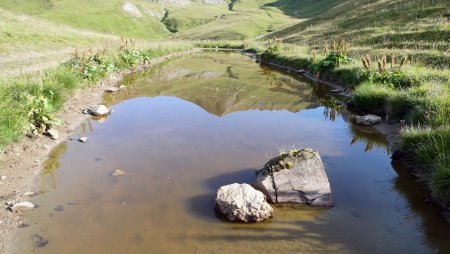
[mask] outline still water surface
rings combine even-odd
[[[146,73],[128,78],[128,88],[120,93],[105,96],[105,102],[116,111],[106,119],[97,118],[87,119],[72,138],[55,149],[39,182],[40,194],[34,201],[41,207],[25,215],[24,222],[31,226],[22,229],[17,253],[110,253],[344,253],[450,253],[449,237],[450,229],[435,209],[423,203],[423,191],[405,171],[391,165],[385,139],[371,129],[356,127],[349,121],[348,112],[335,106],[338,104],[321,87],[258,65],[250,58],[238,54],[206,53],[177,59],[156,67]],[[254,171],[278,153],[277,148],[293,146],[314,148],[319,151],[325,164],[333,193],[335,207],[328,209],[303,206],[295,207],[276,207],[273,220],[258,224],[238,224],[225,222],[214,213],[214,198],[218,187],[230,183],[255,181]],[[35,248],[36,234],[49,241],[45,247]],[[114,177],[110,174],[118,168],[126,172],[124,176]],[[91,139],[85,144],[75,141],[84,134]]]

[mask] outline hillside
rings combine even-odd
[[[243,39],[250,38],[280,26],[295,21],[285,15],[276,8],[264,7],[269,1],[263,1],[255,0],[230,2],[222,1],[208,1],[176,0],[150,1],[141,0],[127,1],[115,0],[106,2],[98,0],[89,1],[85,0],[76,1],[66,0],[57,1],[51,0],[21,0],[17,1],[7,0],[0,2],[0,8],[17,13],[21,13],[47,20],[53,23],[66,25],[76,28],[127,37],[147,39],[155,39],[168,38],[174,33],[187,31],[190,29],[204,25],[209,26],[185,34],[181,37],[194,37],[198,38],[211,37],[210,32],[224,32],[213,37],[224,39]],[[192,33],[199,33],[193,36]]]
[[[288,14],[295,14],[303,21],[294,25],[268,35],[267,38],[276,37],[281,38],[283,42],[307,46],[317,51],[323,51],[325,44],[329,44],[333,40],[345,39],[351,43],[350,54],[358,56],[365,52],[378,53],[390,53],[392,49],[411,56],[413,61],[432,67],[443,68],[450,66],[450,24],[448,20],[450,13],[450,1],[441,0],[395,1],[378,0],[374,1],[369,0],[349,1],[317,1],[307,0],[299,1],[281,0],[268,5],[276,7]]]
[[[173,39],[180,40],[197,40],[210,39],[241,40],[250,39],[296,23],[297,19],[288,16],[275,7],[266,7],[268,0],[233,1],[234,2],[216,1],[167,0],[153,1],[140,0],[128,1],[114,0],[105,2],[98,0],[89,1],[85,0],[76,1],[68,0],[55,1],[51,0],[5,0],[0,2],[0,77],[6,77],[40,70],[56,65],[61,59],[67,59],[75,48],[117,48],[120,43],[120,37],[138,39],[142,45],[150,41],[157,41]]]
[[[195,232],[206,232],[206,242],[221,248],[226,241],[237,248],[246,241],[257,243],[263,240],[274,250],[294,246],[294,241],[309,239],[316,246],[347,245],[328,237],[339,232],[329,219],[339,214],[338,227],[347,228],[351,219],[358,228],[349,229],[364,239],[350,238],[351,245],[370,246],[369,251],[382,252],[372,246],[377,241],[383,242],[392,231],[392,225],[400,225],[391,239],[399,238],[409,248],[435,241],[446,243],[449,227],[442,231],[433,227],[445,225],[444,220],[434,218],[440,213],[450,222],[450,0],[0,0],[0,147],[2,200],[0,246],[14,245],[13,230],[33,230],[42,226],[23,219],[22,213],[11,213],[10,200],[24,199],[32,189],[41,201],[46,194],[27,185],[37,176],[54,145],[63,141],[84,149],[98,146],[96,135],[106,137],[108,149],[132,147],[128,140],[110,143],[112,138],[135,133],[146,149],[152,147],[168,156],[161,165],[176,172],[162,170],[162,176],[150,175],[145,179],[156,178],[164,187],[151,189],[152,195],[166,190],[166,179],[185,190],[196,191],[196,187],[207,188],[194,166],[194,188],[176,176],[191,159],[205,166],[208,175],[205,182],[221,178],[231,180],[236,176],[209,170],[223,169],[241,153],[239,146],[254,153],[251,158],[267,146],[286,145],[298,139],[300,145],[315,146],[310,141],[317,141],[330,175],[336,192],[337,212],[326,213],[313,223],[282,221],[283,228],[271,230],[273,223],[265,223],[256,230],[229,230],[228,224],[219,223],[227,232],[219,235],[187,226],[189,231],[172,234],[167,239],[139,236],[148,229],[138,230],[134,227],[121,238],[127,244],[135,241],[139,249],[143,240],[152,239],[164,243],[181,243],[181,253],[192,238],[203,237]],[[218,121],[234,118],[231,129],[216,128],[219,121],[213,124],[214,130],[226,130],[226,136],[214,135],[220,141],[210,149],[221,163],[215,166],[208,153],[201,153],[191,141],[205,140],[211,146],[209,137],[186,131],[183,124],[196,121],[195,131],[205,131],[202,118],[192,117],[191,111],[166,105],[171,110],[154,118],[161,108],[157,104],[128,113],[119,122],[115,117],[126,112],[121,107],[138,97],[172,96],[195,103],[205,111],[223,118],[207,116]],[[114,107],[115,112],[102,127],[116,125],[118,133],[94,129],[90,120],[82,124],[82,131],[74,130],[89,111],[85,108],[98,103]],[[208,195],[185,192],[191,197],[176,204],[188,205],[185,215],[195,215],[195,226],[203,216],[202,206]],[[54,222],[72,211],[72,198],[48,207],[38,203],[44,217]],[[89,172],[103,173],[96,166],[108,162],[112,152],[99,156],[85,160]],[[174,150],[167,146],[166,133],[186,142],[187,149]],[[120,181],[138,177],[141,165],[123,166],[127,174]],[[352,121],[370,114],[379,122],[372,126],[360,126]],[[141,168],[154,170],[147,156],[155,151],[138,149],[137,155],[145,161]],[[275,111],[259,122],[245,111]],[[134,200],[114,199],[121,209],[136,208]],[[227,136],[247,123],[250,129],[234,140]],[[231,143],[231,161],[221,151],[224,143]],[[233,170],[254,168],[257,164],[252,162],[233,166]],[[139,133],[127,128],[136,123],[147,132]],[[253,126],[265,131],[263,136],[253,136]],[[57,241],[49,238],[51,247],[32,251],[51,251]],[[104,193],[116,192],[121,183],[114,181],[114,186]],[[152,131],[161,143],[146,140]],[[142,125],[136,115],[157,125]],[[373,233],[360,235],[361,229],[373,227]],[[38,244],[48,241],[33,232]],[[57,160],[52,171],[68,161]],[[281,235],[253,235],[265,231]],[[80,234],[92,239],[83,226]],[[253,252],[262,253],[269,249],[252,248]],[[440,207],[439,211],[426,204],[424,200]],[[61,204],[67,204],[67,212],[61,214]],[[249,239],[239,232],[253,231]],[[197,151],[179,156],[177,151]],[[303,245],[291,253],[308,250]],[[333,247],[320,252],[340,252]],[[322,233],[314,233],[317,226],[326,230]],[[166,200],[156,208],[164,210],[166,206]],[[84,242],[69,235],[75,244]],[[77,170],[70,170],[78,177],[84,178]],[[88,134],[91,141],[77,138]],[[292,231],[284,226],[305,228]],[[301,76],[311,81],[306,83],[297,79]],[[437,248],[428,252],[450,252]],[[58,189],[65,190],[65,185],[58,182]],[[55,175],[71,176],[58,170]],[[108,210],[100,216],[111,218]],[[158,210],[152,210],[144,214],[158,214]],[[177,123],[178,115],[187,120]],[[93,185],[87,177],[83,184]],[[413,234],[415,241],[405,241]],[[234,222],[232,228],[243,229]],[[208,58],[215,50],[217,57]],[[161,134],[156,126],[164,126]],[[419,228],[422,235],[410,228]],[[115,239],[106,237],[106,244]],[[319,96],[323,89],[327,95]],[[371,206],[368,201],[377,200]],[[193,252],[203,252],[197,248]]]

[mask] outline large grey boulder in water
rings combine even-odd
[[[227,219],[231,221],[242,222],[259,222],[272,217],[273,213],[273,209],[266,201],[265,195],[248,184],[239,184],[236,183],[224,186],[218,189],[216,200],[216,211],[217,211],[226,216]]]
[[[264,167],[256,172],[257,180],[252,186],[265,194],[269,202],[276,203],[296,203],[307,204],[317,206],[333,206],[332,202],[330,185],[322,162],[318,152],[308,149],[293,150],[272,159],[266,163]]]

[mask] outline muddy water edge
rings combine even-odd
[[[350,114],[341,104],[339,97],[331,96],[328,88],[256,64],[253,59],[236,53],[199,53],[191,56],[174,59],[126,79],[128,89],[104,96],[104,102],[116,111],[107,118],[88,118],[69,139],[54,149],[38,182],[39,195],[33,200],[40,208],[26,214],[16,253],[277,253],[421,253],[450,252],[450,245],[447,240],[450,228],[439,215],[439,210],[424,203],[424,191],[405,170],[391,163],[386,139],[372,128],[355,126],[350,120]],[[295,206],[276,207],[273,220],[258,224],[238,224],[225,222],[213,212],[215,191],[222,185],[235,182],[251,182],[255,180],[254,171],[271,157],[278,154],[277,148],[293,146],[311,147],[319,151],[324,161],[332,189],[335,206],[330,209]],[[89,143],[76,142],[80,136],[89,136]],[[126,173],[116,177],[110,174],[118,169]]]

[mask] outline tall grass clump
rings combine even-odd
[[[371,58],[369,54],[365,54],[362,58],[362,63],[366,71],[364,75],[365,79],[388,86],[395,88],[406,88],[414,86],[419,84],[420,82],[413,77],[408,75],[402,71],[402,67],[406,65],[408,58],[407,56],[403,56],[401,60],[397,65],[395,61],[395,56],[391,53],[389,64],[387,58],[385,54],[381,55],[383,56],[377,60],[377,69],[374,70]]]
[[[386,109],[386,104],[390,96],[396,92],[392,88],[388,87],[369,81],[367,81],[356,88],[353,94],[352,99],[353,102],[356,106],[369,111],[375,111],[382,112]]]
[[[421,127],[410,127],[403,130],[402,135],[402,149],[410,151],[414,153],[417,162],[422,166],[424,177],[432,192],[436,196],[446,199],[450,199],[450,125],[441,126],[434,129]]]
[[[315,67],[314,72],[319,72],[333,69],[340,66],[344,64],[351,63],[353,59],[349,56],[348,51],[350,44],[346,41],[342,39],[339,43],[334,40],[330,46],[331,50],[326,45],[324,50],[326,55],[324,58],[319,61]]]
[[[278,39],[274,37],[272,39],[267,42],[267,48],[261,55],[262,59],[267,60],[269,60],[278,56],[281,52],[282,47],[281,45],[281,41]]]

